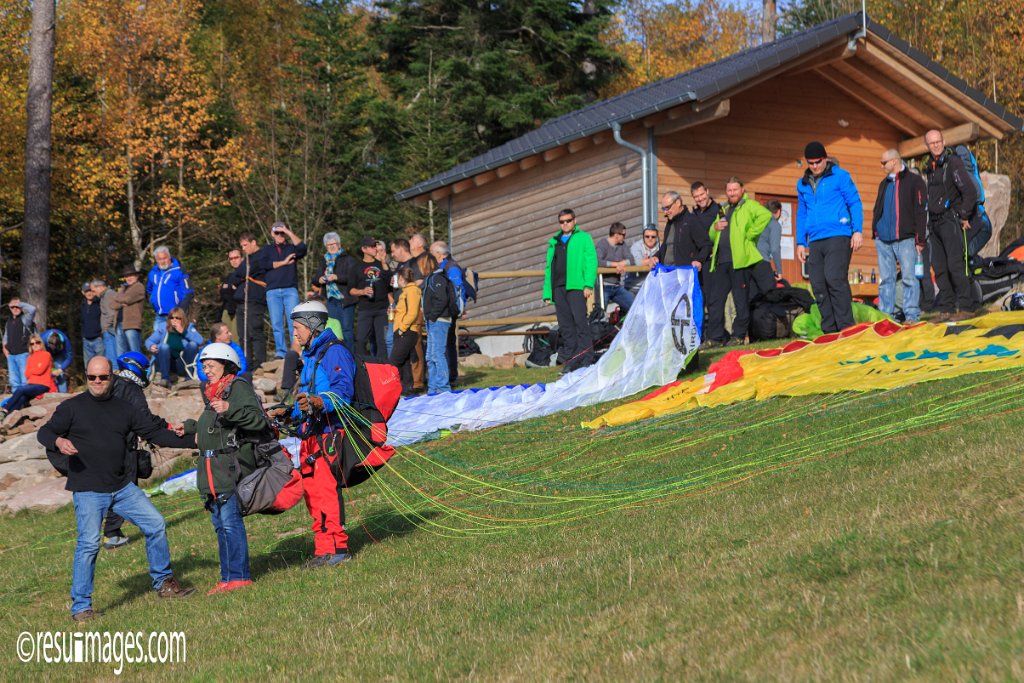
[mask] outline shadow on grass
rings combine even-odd
[[[173,575],[183,587],[187,587],[195,584],[188,577],[202,574],[211,567],[219,566],[218,560],[205,557],[196,557],[189,555],[181,556],[176,558],[172,547],[172,565]],[[132,602],[153,592],[152,581],[148,572],[136,574],[121,580],[118,584],[123,590],[122,595],[104,606],[104,610],[112,610]]]
[[[363,548],[390,541],[415,532],[419,527],[414,521],[392,510],[367,517],[346,525],[346,530],[349,534],[349,551],[356,554]],[[302,564],[314,555],[314,538],[312,532],[304,532],[287,536],[267,547],[267,551],[258,555],[251,554],[250,567],[253,579],[278,571]],[[420,513],[423,520],[435,516],[433,512]]]

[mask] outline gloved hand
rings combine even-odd
[[[310,395],[305,392],[300,392],[296,398],[296,402],[301,412],[323,411],[324,405],[323,399],[315,395]]]

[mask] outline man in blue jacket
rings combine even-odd
[[[296,262],[307,254],[307,247],[303,241],[282,222],[276,222],[271,226],[272,243],[262,247],[261,252],[264,261],[271,267],[265,274],[266,288],[266,300],[274,337],[276,358],[284,358],[290,346],[293,329],[290,313],[299,303],[298,281]]]
[[[148,272],[146,290],[149,300],[155,311],[154,332],[165,327],[168,312],[177,306],[187,311],[194,293],[190,285],[188,274],[184,272],[178,260],[171,257],[168,247],[161,245],[152,250],[156,265]]]
[[[347,534],[344,525],[343,483],[334,472],[340,471],[344,436],[344,424],[341,418],[342,408],[350,404],[353,396],[356,367],[352,354],[327,326],[328,316],[326,307],[322,302],[310,300],[296,306],[291,315],[297,340],[303,347],[303,366],[291,415],[293,423],[298,425],[297,435],[301,440],[300,458],[305,500],[313,522],[312,527],[315,537],[315,556],[306,563],[308,568],[337,565],[350,559]]]
[[[858,191],[849,173],[830,160],[822,143],[815,141],[807,144],[804,153],[808,168],[797,184],[798,203],[796,255],[801,263],[806,263],[814,295],[821,315],[823,333],[834,333],[853,325],[852,297],[848,277],[849,266],[853,251],[860,249],[862,242],[863,208]]]

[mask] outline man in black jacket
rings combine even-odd
[[[938,289],[936,307],[940,312],[937,322],[960,321],[972,317],[972,286],[970,272],[967,263],[966,232],[970,227],[970,221],[976,210],[978,198],[977,191],[960,158],[950,150],[946,150],[942,132],[930,129],[924,137],[931,157],[926,162],[928,201],[928,228],[930,233],[931,259]]]
[[[81,333],[83,341],[83,369],[93,357],[104,354],[104,347],[101,324],[101,305],[89,282],[82,284],[81,290],[84,298],[80,305],[80,315]]]
[[[253,233],[245,232],[240,235],[239,242],[242,253],[242,260],[227,281],[236,287],[234,298],[240,305],[237,309],[237,326],[249,370],[256,371],[266,358],[266,337],[264,329],[264,316],[266,312],[266,273],[270,268]]]
[[[926,209],[927,189],[923,180],[907,168],[896,149],[889,149],[882,153],[881,166],[886,175],[880,183],[874,207],[872,225],[879,265],[879,310],[892,316],[895,310],[896,268],[898,262],[903,286],[903,301],[901,307],[905,322],[909,324],[918,322],[920,318],[920,284],[913,271],[917,258],[925,246],[927,213]]]
[[[691,195],[696,203],[693,211],[688,210],[680,195],[673,191],[667,192],[662,198],[661,208],[667,219],[665,234],[659,260],[662,264],[675,266],[692,265],[702,276],[704,266],[713,249],[709,234],[709,229],[719,211],[719,207],[710,196],[704,183],[698,181],[691,184]]]
[[[73,567],[71,613],[74,621],[85,621],[97,616],[91,607],[96,558],[99,553],[101,521],[109,508],[138,525],[145,536],[147,557],[153,588],[161,598],[186,597],[196,589],[182,587],[173,575],[164,519],[141,490],[129,480],[130,473],[126,465],[126,446],[128,436],[132,431],[159,445],[171,447],[194,447],[194,440],[181,438],[173,432],[155,424],[131,404],[112,395],[112,367],[108,359],[97,355],[87,366],[88,390],[61,403],[47,424],[40,429],[37,438],[44,447],[57,450],[68,458],[67,490],[72,491],[78,531]]]

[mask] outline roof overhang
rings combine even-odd
[[[933,128],[943,131],[947,144],[959,144],[983,138],[1001,139],[1008,133],[1021,131],[1024,122],[878,24],[856,13],[679,75],[653,83],[552,120],[525,135],[396,194],[396,199],[423,203],[444,198],[611,140],[613,123],[654,129],[659,136],[729,115],[729,98],[780,75],[813,72],[905,134],[898,150],[906,157],[924,153],[923,133]]]

